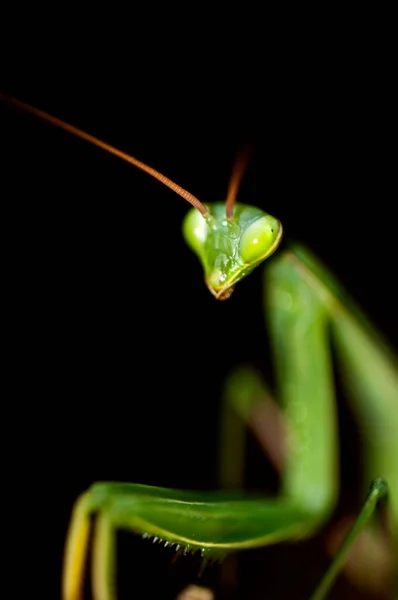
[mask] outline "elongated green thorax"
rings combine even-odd
[[[212,294],[219,300],[224,300],[230,297],[237,282],[244,278],[257,266],[276,250],[282,238],[282,226],[279,220],[259,209],[251,206],[240,204],[235,204],[234,217],[230,221],[226,218],[225,204],[221,202],[208,205],[209,215],[204,217],[195,209],[191,209],[187,214],[183,223],[183,232],[185,240],[191,248],[198,256],[204,269],[205,279],[207,285]]]

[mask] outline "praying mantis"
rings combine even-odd
[[[83,574],[87,555],[90,518],[95,515],[93,546],[93,591],[95,600],[108,600],[116,598],[114,586],[114,529],[127,529],[149,538],[162,539],[165,544],[201,551],[204,558],[213,558],[228,552],[312,536],[332,515],[338,496],[336,466],[337,438],[334,391],[329,334],[340,358],[351,400],[364,432],[366,463],[365,479],[369,482],[376,480],[365,508],[371,513],[377,500],[385,495],[385,479],[389,487],[388,501],[393,539],[391,553],[396,552],[398,533],[398,424],[397,401],[398,380],[396,360],[370,325],[346,297],[327,270],[304,248],[297,246],[283,252],[277,249],[282,237],[282,226],[279,220],[257,209],[235,203],[236,191],[243,173],[244,160],[238,162],[227,203],[203,204],[195,199],[183,225],[185,238],[203,264],[207,286],[216,299],[228,299],[234,286],[265,259],[264,304],[274,356],[278,383],[276,388],[284,419],[286,455],[281,468],[282,485],[279,497],[266,498],[256,495],[239,498],[129,484],[97,483],[76,502],[65,551],[63,594],[64,600],[76,600],[81,597]],[[258,374],[248,367],[235,370],[225,385],[225,416],[222,431],[222,464],[224,473],[234,473],[233,459],[237,457],[242,438],[237,421],[258,429],[260,404],[269,394]],[[17,105],[61,127],[65,125],[46,114],[13,100]],[[326,597],[328,581],[315,591],[312,597],[318,599]],[[66,125],[70,132],[80,135],[80,131]],[[264,440],[264,444],[272,459],[272,451]],[[182,196],[193,197],[182,189]],[[233,264],[230,256],[239,257]]]

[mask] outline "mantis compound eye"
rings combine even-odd
[[[266,215],[249,224],[242,235],[239,246],[239,253],[241,258],[245,263],[249,264],[263,260],[265,258],[275,251],[282,237],[282,227],[280,221],[270,215]]]
[[[197,210],[190,210],[185,217],[183,225],[183,233],[186,241],[193,251],[200,255],[207,236],[207,225],[205,220]]]

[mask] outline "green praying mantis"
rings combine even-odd
[[[297,541],[314,535],[331,517],[338,498],[337,473],[337,455],[338,437],[330,338],[345,376],[348,393],[364,434],[365,478],[372,485],[363,508],[321,582],[311,596],[312,600],[325,599],[356,536],[366,525],[370,535],[379,540],[378,523],[371,519],[378,501],[387,495],[392,543],[389,548],[395,566],[398,549],[398,368],[396,359],[367,320],[345,295],[331,274],[305,248],[296,245],[282,252],[277,250],[282,238],[282,225],[279,220],[259,209],[234,202],[244,173],[245,159],[239,160],[230,184],[226,202],[204,205],[199,200],[147,165],[72,126],[15,99],[0,95],[5,100],[116,155],[158,179],[192,204],[183,224],[184,238],[202,263],[207,287],[216,299],[227,300],[237,283],[264,262],[264,309],[274,357],[277,383],[275,394],[283,416],[284,458],[281,467],[281,490],[278,497],[266,498],[257,494],[199,493],[124,483],[96,483],[78,499],[74,508],[66,542],[62,588],[63,600],[80,600],[83,595],[83,582],[92,518],[94,522],[92,549],[92,587],[95,600],[115,600],[115,530],[125,529],[145,537],[163,541],[166,545],[200,552],[205,560],[241,550],[286,541]],[[234,372],[225,384],[224,411],[221,434],[221,462],[224,475],[234,471],[234,460],[242,443],[239,425],[259,428],[255,417],[270,394],[255,369],[245,367]],[[264,439],[264,447],[272,457],[272,450]],[[265,260],[275,253],[271,262]]]

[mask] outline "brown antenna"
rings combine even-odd
[[[236,155],[232,169],[228,187],[226,202],[226,216],[229,222],[233,219],[233,213],[238,191],[242,180],[252,155],[252,149],[248,146],[246,146]]]
[[[182,197],[186,200],[201,213],[204,218],[209,217],[209,212],[205,205],[197,198],[161,173],[130,155],[73,126],[53,116],[48,113],[23,102],[13,97],[0,92],[0,99],[51,124],[64,130],[101,148],[140,169],[156,179]]]

